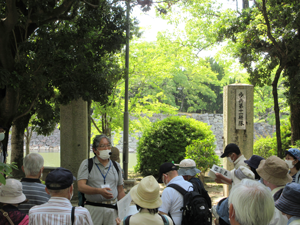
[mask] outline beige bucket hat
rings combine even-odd
[[[18,204],[22,203],[26,200],[26,196],[23,194],[22,190],[22,186],[21,182],[15,179],[8,179],[7,178],[5,186],[3,183],[0,187],[0,201],[1,203],[12,204]]]
[[[271,156],[265,160],[261,160],[259,166],[256,170],[260,177],[269,182],[275,185],[280,186],[286,185],[287,183],[292,182],[292,177],[288,174],[289,170],[289,168],[285,161],[276,156]]]
[[[144,178],[143,178],[140,183],[136,185],[130,190],[130,194],[133,201],[138,205],[143,208],[150,209],[154,209],[159,207],[162,203],[159,192],[160,191],[160,187],[158,183],[154,177],[152,176],[148,176]]]

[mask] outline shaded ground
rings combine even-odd
[[[216,205],[223,197],[224,199],[223,192],[223,185],[218,184],[214,182],[211,178],[207,177],[205,177],[204,180],[205,185],[204,183],[205,188],[208,192],[209,196],[210,196],[212,201],[212,205]],[[128,193],[131,187],[138,183],[142,178],[143,177],[139,174],[131,172],[129,172],[128,179],[131,179],[131,181],[125,182],[125,193]],[[162,184],[160,184],[161,190],[161,194],[164,189],[166,187]]]

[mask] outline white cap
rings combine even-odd
[[[178,166],[179,166],[178,174],[181,176],[187,176],[185,175],[194,176],[202,171],[196,168],[196,164],[194,160],[190,159],[185,159],[181,161],[180,164],[174,164]]]

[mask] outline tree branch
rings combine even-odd
[[[95,8],[99,7],[99,5],[95,5],[88,2],[84,0],[83,1],[83,2],[90,6]]]
[[[12,122],[13,123],[18,119],[24,116],[30,112],[36,101],[39,95],[39,92],[36,97],[26,112],[14,118]]]
[[[55,8],[51,14],[46,16],[43,10],[39,10],[37,14],[36,12],[32,17],[30,21],[29,19],[29,23],[37,23],[39,24],[44,23],[47,21],[52,21],[57,19],[67,11],[70,10],[70,9],[75,2],[76,4],[76,0],[64,0],[64,2],[59,7]],[[44,18],[41,22],[40,20],[42,16]]]
[[[102,133],[99,129],[94,120],[92,117],[90,117],[92,122],[97,130],[100,134]]]
[[[267,26],[267,35],[270,39],[274,45],[277,50],[278,50],[282,57],[282,59],[285,55],[284,51],[281,48],[273,36],[272,37],[271,31],[271,27],[267,13],[266,6],[266,0],[261,1],[263,2],[262,12]]]

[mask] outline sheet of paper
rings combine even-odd
[[[130,209],[130,205],[132,200],[129,192],[126,196],[121,199],[122,200],[117,201],[118,212],[118,216],[122,221],[124,217],[127,216]]]
[[[227,170],[223,168],[216,165],[213,165],[213,166],[210,170],[208,175],[213,178],[215,179],[216,178],[215,173],[219,173],[230,179],[231,177],[230,172]]]

